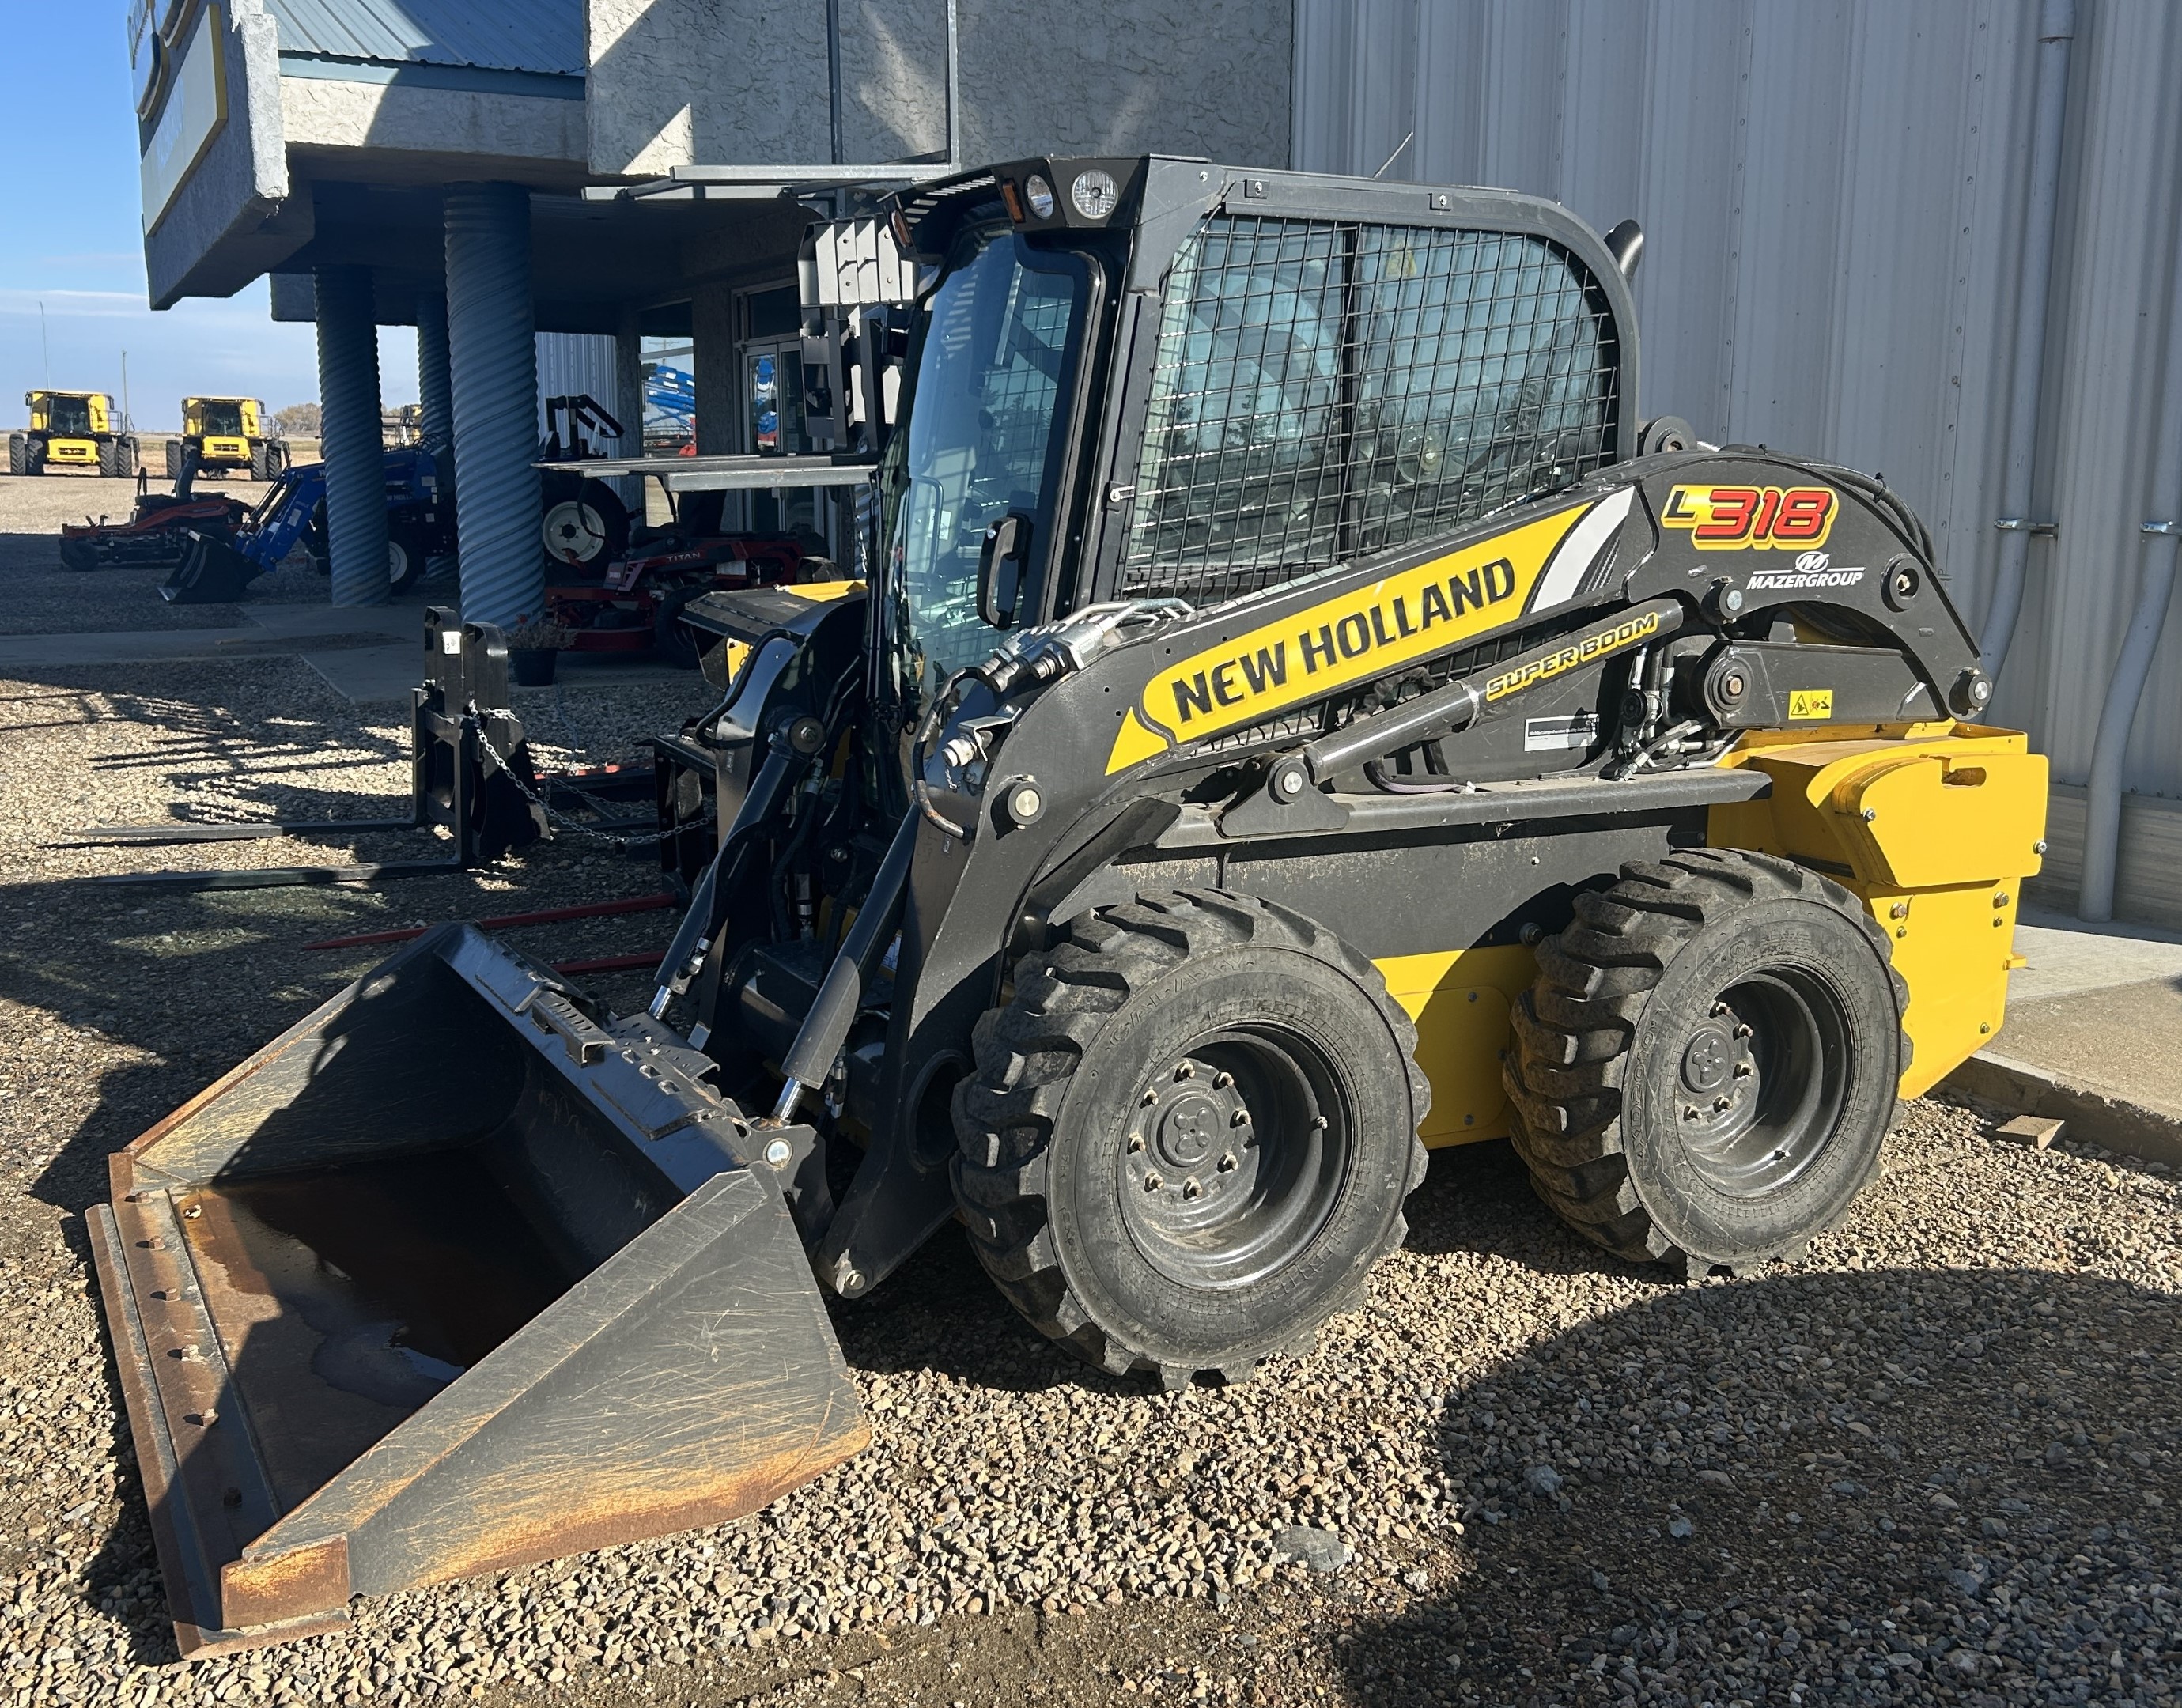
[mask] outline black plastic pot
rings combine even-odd
[[[508,654],[512,679],[516,685],[529,687],[549,685],[554,681],[557,648],[510,648]]]

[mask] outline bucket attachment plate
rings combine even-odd
[[[180,1646],[186,1655],[280,1640],[343,1622],[352,1594],[379,1594],[720,1522],[751,1512],[861,1449],[870,1434],[779,1184],[739,1111],[703,1084],[704,1059],[648,1020],[601,1025],[573,993],[465,926],[435,931],[349,988],[114,1158],[114,1202],[92,1210],[93,1250]]]

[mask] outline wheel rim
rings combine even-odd
[[[598,511],[589,504],[572,500],[555,505],[546,514],[543,525],[547,550],[557,561],[579,566],[591,564],[606,547],[606,528]]]
[[[389,540],[389,573],[390,585],[398,588],[407,574],[410,561],[408,550],[402,542]]]
[[[1714,1189],[1729,1197],[1750,1199],[1779,1190],[1799,1177],[1823,1152],[1838,1126],[1847,1096],[1848,1023],[1842,1001],[1831,985],[1808,970],[1782,966],[1756,973],[1719,993],[1708,1016],[1686,1035],[1675,1064],[1679,1137],[1692,1166]]]
[[[1122,1147],[1120,1191],[1124,1223],[1144,1258],[1168,1280],[1193,1287],[1226,1290],[1256,1284],[1297,1258],[1331,1217],[1350,1165],[1353,1120],[1330,1065],[1315,1044],[1293,1032],[1270,1028],[1226,1030],[1205,1037],[1158,1065],[1138,1082]]]

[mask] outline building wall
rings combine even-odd
[[[1371,173],[1415,130],[1388,176],[1511,186],[1559,199],[1599,229],[1633,214],[1648,236],[1638,280],[1643,411],[1686,416],[1706,439],[1766,444],[1881,472],[1927,518],[1974,629],[1985,616],[1994,573],[2021,230],[2027,202],[2038,9],[2034,0],[1298,0],[1294,125],[1298,166]],[[2182,8],[2150,0],[2078,0],[2034,515],[2060,520],[2058,539],[2035,540],[2024,613],[1993,719],[2031,730],[2064,784],[2085,781],[2101,707],[2137,588],[2160,366],[2173,324],[2182,176]],[[2129,751],[2124,787],[2147,796],[2182,797],[2182,617],[2172,617]]]
[[[962,156],[970,163],[1050,151],[1197,152],[1240,165],[1284,165],[1288,159],[1293,14],[1270,0],[958,0]],[[587,0],[590,63],[586,86],[591,169],[602,174],[653,174],[683,163],[823,163],[832,159],[826,0]],[[941,152],[945,145],[944,0],[841,0],[842,159],[869,164]]]

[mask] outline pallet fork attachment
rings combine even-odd
[[[454,839],[454,853],[440,858],[342,866],[291,866],[117,874],[91,880],[108,886],[193,890],[272,887],[356,882],[473,870],[541,837],[548,828],[540,781],[533,770],[523,725],[509,706],[506,638],[493,624],[463,624],[452,609],[429,606],[424,613],[424,681],[413,692],[412,811],[409,817],[246,824],[185,822],[92,826],[78,833],[80,843],[161,843],[261,839],[302,834],[377,832],[443,827]]]

